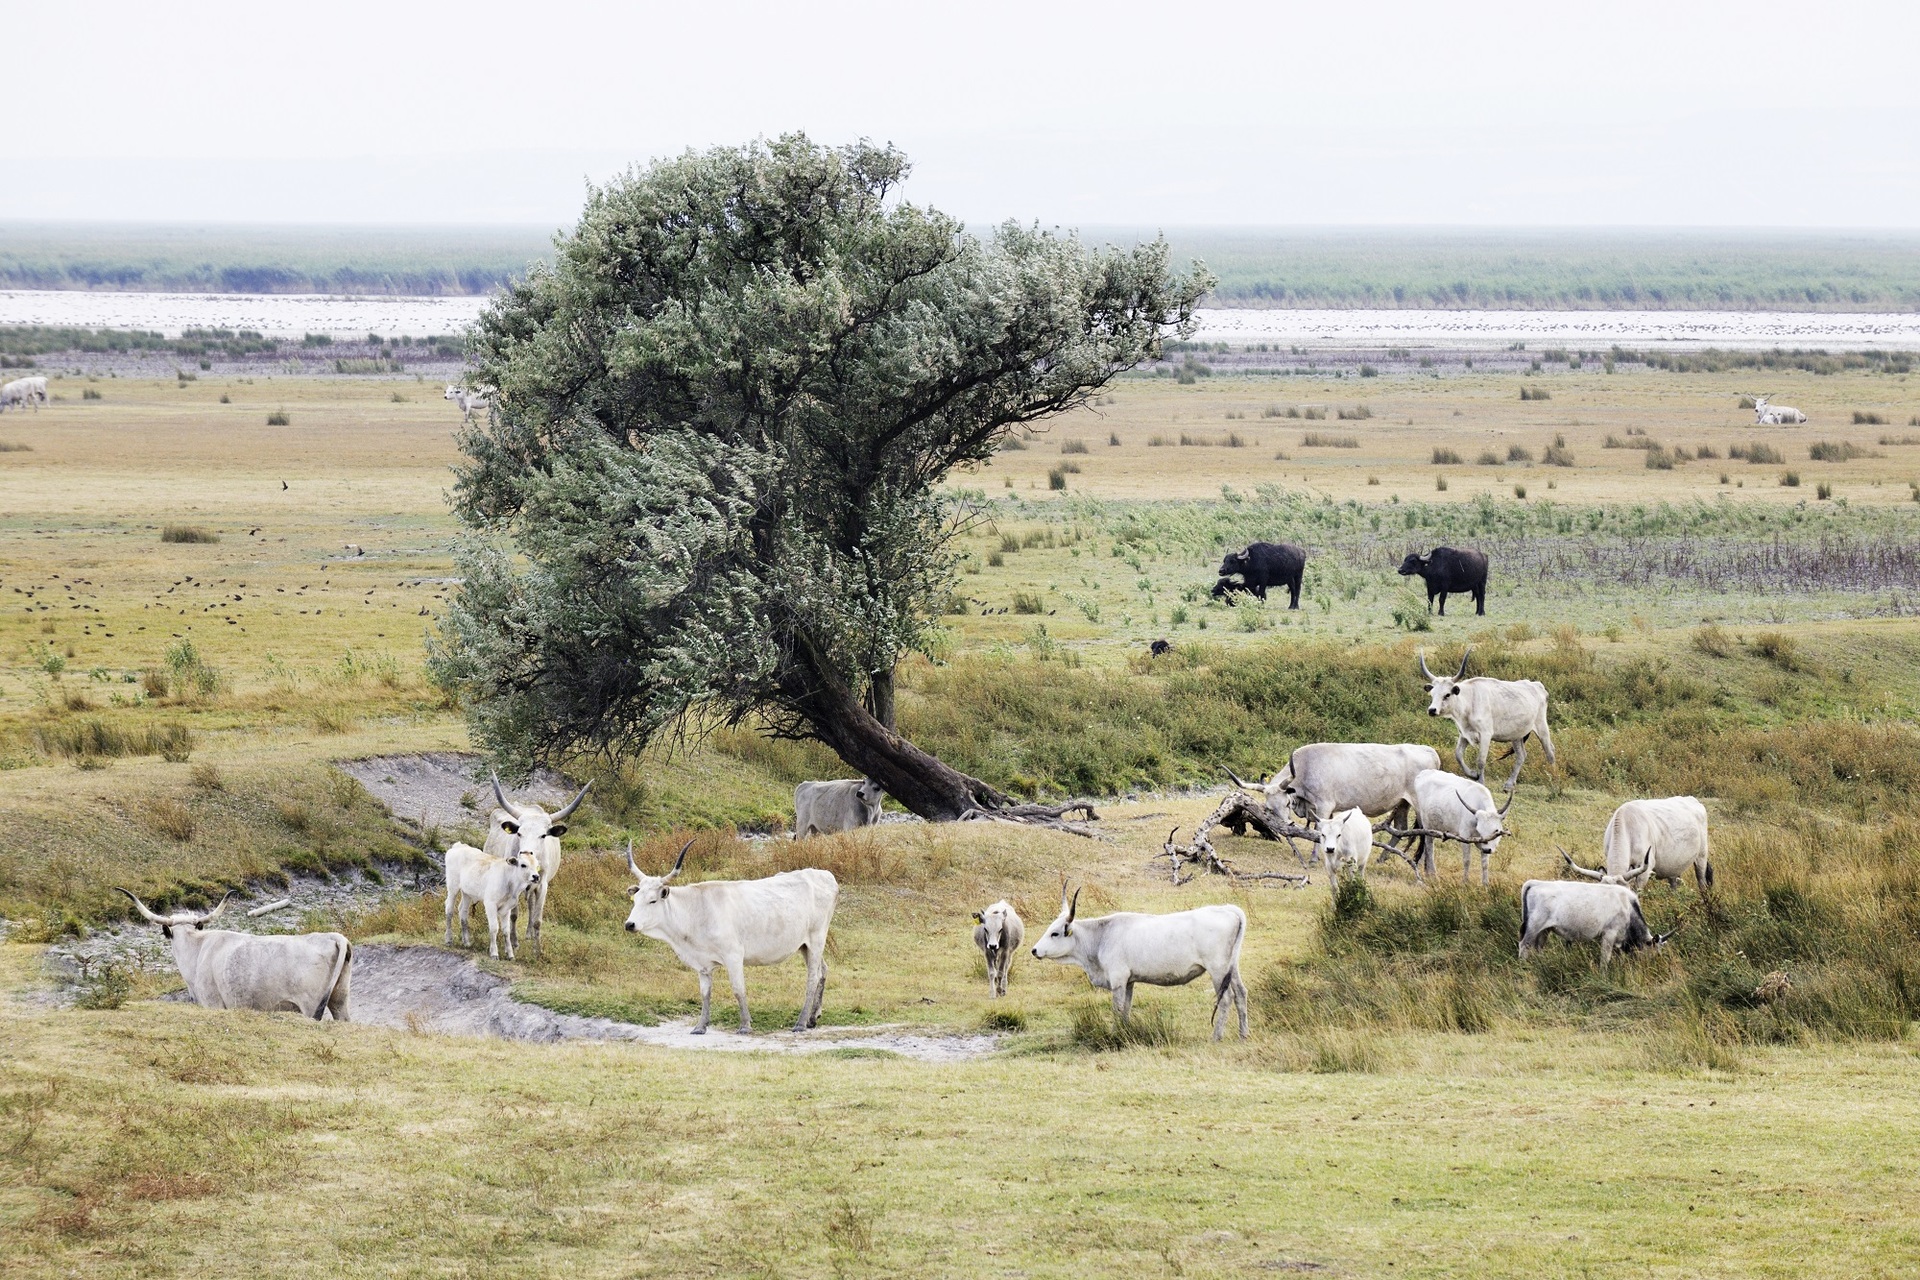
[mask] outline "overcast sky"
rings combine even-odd
[[[989,3],[521,3],[141,4],[11,4],[5,33],[6,67],[8,177],[0,185],[0,217],[200,221],[570,223],[585,185],[655,156],[800,129],[825,142],[869,137],[905,148],[917,167],[905,194],[979,223],[1013,217],[1067,225],[1448,224],[1920,227],[1920,2],[1500,2],[1221,3],[1186,5]]]

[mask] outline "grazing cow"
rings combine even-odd
[[[1426,583],[1428,608],[1431,613],[1436,595],[1439,600],[1439,614],[1444,617],[1447,598],[1450,593],[1470,593],[1476,605],[1476,613],[1484,616],[1488,565],[1486,555],[1476,551],[1443,547],[1436,547],[1430,556],[1422,557],[1416,552],[1408,554],[1397,570],[1401,576],[1420,575]]]
[[[1229,553],[1223,558],[1218,574],[1219,579],[1211,593],[1214,598],[1225,598],[1235,591],[1248,592],[1265,601],[1269,587],[1285,587],[1289,593],[1289,609],[1298,610],[1307,552],[1301,547],[1284,543],[1254,542],[1243,550]],[[1240,575],[1240,582],[1230,581],[1235,575]]]
[[[795,815],[793,838],[797,840],[815,834],[833,834],[879,823],[884,790],[869,778],[803,782],[797,786],[794,795]]]
[[[1513,801],[1513,791],[1508,791],[1506,804],[1496,808],[1491,792],[1481,783],[1438,770],[1422,771],[1414,780],[1415,802],[1419,828],[1446,833],[1463,842],[1463,881],[1470,881],[1473,851],[1479,848],[1483,887],[1489,883],[1489,861],[1505,834],[1504,818]],[[1433,835],[1421,836],[1421,864],[1426,875],[1434,874]]]
[[[45,376],[33,376],[22,380],[25,382],[29,400],[37,405],[45,404],[49,402],[47,379]]]
[[[471,422],[476,411],[484,411],[491,406],[491,392],[469,389],[452,384],[447,384],[442,399],[457,403],[463,412],[463,422]]]
[[[1286,765],[1263,787],[1250,786],[1229,771],[1236,784],[1265,794],[1267,807],[1277,823],[1287,822],[1290,813],[1322,825],[1341,809],[1356,808],[1371,818],[1390,813],[1402,827],[1414,803],[1413,780],[1424,769],[1440,769],[1440,757],[1434,748],[1413,744],[1315,743],[1296,748]]]
[[[1805,424],[1808,419],[1802,411],[1795,407],[1770,404],[1765,396],[1755,397],[1756,425]]]
[[[1149,645],[1149,657],[1158,658],[1170,654],[1173,650],[1172,644],[1164,639],[1156,639]]]
[[[1526,758],[1525,741],[1537,733],[1550,763],[1557,763],[1547,718],[1548,690],[1536,680],[1510,681],[1484,677],[1464,678],[1472,647],[1467,648],[1455,677],[1437,676],[1426,666],[1423,650],[1418,659],[1430,697],[1429,715],[1451,717],[1457,728],[1455,754],[1461,770],[1476,781],[1483,780],[1492,742],[1509,743],[1517,760],[1505,789],[1513,791]],[[1477,746],[1477,767],[1468,767],[1462,751],[1470,742]]]
[[[1373,844],[1373,829],[1367,817],[1357,809],[1350,808],[1335,815],[1320,826],[1320,854],[1328,872],[1330,890],[1337,892],[1339,876],[1342,870],[1351,869],[1355,876],[1364,877],[1371,855]]]
[[[637,883],[630,891],[634,904],[624,928],[669,943],[678,957],[698,974],[702,1010],[694,1034],[705,1034],[709,1025],[713,968],[725,968],[738,1004],[740,1034],[752,1032],[743,967],[778,964],[800,951],[807,967],[807,988],[794,1032],[816,1026],[826,983],[825,947],[839,889],[835,876],[823,869],[795,870],[752,881],[712,881],[675,887],[668,884],[680,871],[692,841],[683,847],[672,869],[663,877],[648,876],[637,867],[629,840],[627,857]]]
[[[454,843],[445,853],[446,891],[446,944],[452,946],[454,921],[459,920],[461,946],[470,946],[469,913],[475,901],[483,905],[489,928],[491,957],[500,958],[499,941],[503,919],[507,925],[507,960],[516,958],[512,923],[522,898],[543,879],[539,859],[531,852],[517,852],[501,858],[464,843]]]
[[[1583,876],[1608,884],[1623,884],[1642,891],[1650,879],[1658,878],[1678,887],[1687,868],[1694,870],[1697,890],[1704,896],[1710,892],[1715,880],[1709,857],[1708,816],[1703,804],[1692,796],[1646,799],[1625,802],[1612,814],[1603,834],[1604,869],[1598,870],[1581,867],[1563,853],[1570,868]]]
[[[30,399],[25,379],[18,379],[0,386],[0,412],[4,412],[9,407],[26,405]]]
[[[1181,986],[1206,973],[1214,986],[1213,1039],[1221,1040],[1229,1001],[1237,1010],[1241,1038],[1248,1036],[1247,990],[1238,970],[1247,917],[1237,905],[1212,905],[1164,915],[1123,912],[1082,921],[1076,920],[1078,889],[1069,901],[1064,886],[1061,911],[1031,952],[1035,957],[1080,965],[1095,989],[1111,992],[1115,1015],[1121,1024],[1128,1022],[1135,983],[1163,986]]]
[[[328,1013],[338,1022],[347,1022],[352,948],[348,938],[335,932],[263,936],[204,927],[223,913],[232,895],[228,894],[209,912],[180,911],[161,917],[129,891],[120,888],[146,920],[159,926],[172,945],[175,962],[195,1003],[210,1009],[292,1010],[317,1021]]]
[[[495,773],[490,778],[498,807],[492,811],[484,850],[494,857],[506,858],[520,852],[535,855],[541,875],[529,890],[527,900],[528,930],[527,939],[536,956],[542,955],[542,935],[545,903],[562,860],[560,837],[567,831],[566,821],[582,802],[591,786],[590,780],[569,803],[550,815],[538,805],[513,803],[507,799]],[[510,946],[516,942],[517,911],[509,917]]]
[[[1023,922],[1012,905],[1003,899],[974,914],[977,925],[972,936],[985,957],[991,997],[1005,996],[1014,953],[1021,947],[1024,937]]]
[[[1526,880],[1521,889],[1522,917],[1518,954],[1523,960],[1539,948],[1545,935],[1552,933],[1567,941],[1598,941],[1602,965],[1609,964],[1615,949],[1628,953],[1666,944],[1675,931],[1655,936],[1645,922],[1637,893],[1623,885],[1559,881]]]

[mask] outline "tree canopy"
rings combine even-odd
[[[477,741],[511,768],[591,749],[619,756],[691,724],[762,717],[775,733],[819,738],[917,812],[940,819],[1007,805],[1004,797],[922,753],[892,731],[892,672],[901,656],[925,646],[953,582],[957,497],[942,484],[956,466],[988,459],[1010,432],[1080,404],[1117,374],[1158,353],[1163,334],[1187,334],[1209,276],[1170,272],[1165,243],[1094,252],[1070,237],[1008,223],[981,240],[951,218],[896,197],[909,165],[898,151],[864,143],[834,148],[792,136],[656,162],[592,192],[576,229],[558,240],[556,261],[511,288],[480,317],[471,341],[476,383],[494,389],[493,413],[463,434],[453,503],[472,534],[461,551],[462,584],[429,649],[435,676],[461,692]]]

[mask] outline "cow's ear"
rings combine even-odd
[[[517,834],[519,829],[517,823],[509,819],[504,819],[500,824],[503,831],[509,834]]]
[[[639,890],[640,886],[637,884],[629,887],[628,891],[630,897],[636,896]]]
[[[982,912],[977,911],[972,914],[972,918],[978,923],[984,923],[984,916]]]
[[[548,830],[548,836],[558,837],[564,835],[568,828],[565,823],[551,825]]]
[[[662,901],[667,897],[670,891],[670,886],[663,884],[662,885],[659,892],[659,897]]]

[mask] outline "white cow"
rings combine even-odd
[[[680,872],[692,840],[683,847],[672,869],[663,877],[648,876],[637,867],[630,840],[626,856],[637,883],[631,890],[633,906],[624,928],[667,943],[698,976],[702,1010],[693,1034],[704,1034],[709,1026],[713,968],[724,967],[736,998],[742,1035],[752,1031],[745,986],[744,965],[771,966],[802,952],[807,968],[807,990],[793,1031],[804,1031],[816,1026],[826,983],[825,947],[839,889],[835,876],[823,869],[795,870],[752,881],[712,881],[675,887],[668,883]]]
[[[494,857],[508,857],[515,853],[531,853],[537,858],[541,874],[528,893],[528,941],[536,956],[542,955],[542,932],[546,900],[561,864],[562,849],[559,837],[567,830],[566,821],[582,802],[592,784],[590,780],[570,802],[550,815],[538,805],[513,803],[507,799],[495,773],[490,776],[498,807],[491,812],[489,830],[484,850]],[[517,913],[509,919],[510,947],[516,940]]]
[[[1541,947],[1544,936],[1551,932],[1566,941],[1598,941],[1602,965],[1609,963],[1616,948],[1627,953],[1663,945],[1674,933],[1654,935],[1644,920],[1637,894],[1622,884],[1592,884],[1583,882],[1527,880],[1521,888],[1522,919],[1518,953],[1522,960]]]
[[[1491,793],[1482,783],[1438,770],[1420,772],[1414,781],[1419,828],[1450,834],[1463,842],[1463,881],[1470,881],[1474,848],[1479,848],[1483,886],[1489,883],[1489,861],[1505,834],[1504,818],[1513,801],[1514,792],[1508,790],[1506,804],[1496,807]],[[1421,862],[1427,875],[1434,874],[1433,836],[1421,836]]]
[[[463,422],[471,422],[476,411],[483,411],[490,407],[492,400],[491,392],[470,389],[447,383],[442,399],[459,404],[463,414]]]
[[[1422,769],[1439,769],[1440,757],[1434,748],[1416,744],[1318,743],[1297,747],[1286,764],[1265,786],[1250,785],[1229,770],[1228,775],[1241,787],[1264,794],[1268,810],[1277,823],[1286,823],[1293,814],[1319,824],[1345,808],[1358,808],[1370,818],[1393,812],[1397,825],[1402,825],[1413,804],[1412,780]]]
[[[879,823],[885,792],[869,778],[802,782],[796,787],[794,795],[795,813],[794,840],[817,834],[833,834]]]
[[[1024,924],[1014,907],[1003,899],[974,914],[976,926],[972,937],[985,958],[991,998],[1005,996],[1014,953],[1023,945]]]
[[[24,379],[29,400],[37,405],[49,403],[48,386],[48,379],[44,376],[33,376]]]
[[[1457,728],[1455,755],[1462,771],[1475,780],[1483,780],[1492,743],[1510,743],[1517,760],[1505,787],[1510,793],[1514,788],[1526,758],[1525,743],[1530,736],[1538,734],[1550,763],[1557,762],[1548,723],[1548,692],[1542,683],[1530,680],[1512,681],[1483,677],[1464,678],[1472,647],[1467,648],[1455,677],[1437,676],[1426,666],[1423,650],[1418,657],[1430,698],[1429,715],[1451,717]],[[1462,752],[1470,742],[1477,747],[1478,766],[1469,767]]]
[[[228,894],[209,912],[180,911],[161,917],[129,891],[121,888],[145,919],[157,925],[171,942],[175,962],[195,1002],[205,1008],[271,1011],[291,1010],[318,1021],[327,1013],[337,1022],[347,1022],[352,946],[345,936],[335,932],[263,936],[227,930],[208,930],[205,926],[223,913],[232,895]]]
[[[1339,813],[1320,825],[1320,854],[1328,872],[1330,889],[1337,892],[1339,876],[1342,870],[1351,869],[1356,876],[1364,877],[1370,860],[1373,843],[1373,829],[1365,814],[1350,808]]]
[[[1562,851],[1569,866],[1583,876],[1605,883],[1630,885],[1635,891],[1643,890],[1650,879],[1658,878],[1678,887],[1687,868],[1694,870],[1697,888],[1704,896],[1713,888],[1714,876],[1709,857],[1708,817],[1704,805],[1692,796],[1627,801],[1610,818],[1603,835],[1604,869],[1596,870],[1580,866]]]
[[[4,412],[8,407],[20,406],[24,407],[30,400],[25,379],[18,379],[0,386],[0,412]]]
[[[446,945],[452,945],[455,918],[459,920],[461,946],[470,945],[469,926],[470,908],[476,901],[484,907],[489,929],[491,957],[500,958],[499,942],[503,921],[507,927],[507,960],[516,958],[512,923],[522,897],[543,879],[539,859],[532,853],[517,852],[502,858],[464,843],[456,842],[445,853],[446,887]]]
[[[1770,404],[1765,396],[1759,396],[1755,398],[1756,425],[1805,424],[1808,419],[1802,411],[1795,407]]]
[[[1237,906],[1222,903],[1164,915],[1122,912],[1082,921],[1076,919],[1078,889],[1069,900],[1064,887],[1061,911],[1031,952],[1036,958],[1057,960],[1081,966],[1095,990],[1110,991],[1115,1015],[1123,1025],[1128,1020],[1135,983],[1178,987],[1206,973],[1214,986],[1213,1039],[1221,1039],[1229,1001],[1237,1010],[1241,1038],[1248,1036],[1247,990],[1239,972],[1239,958],[1246,930],[1246,914]]]

